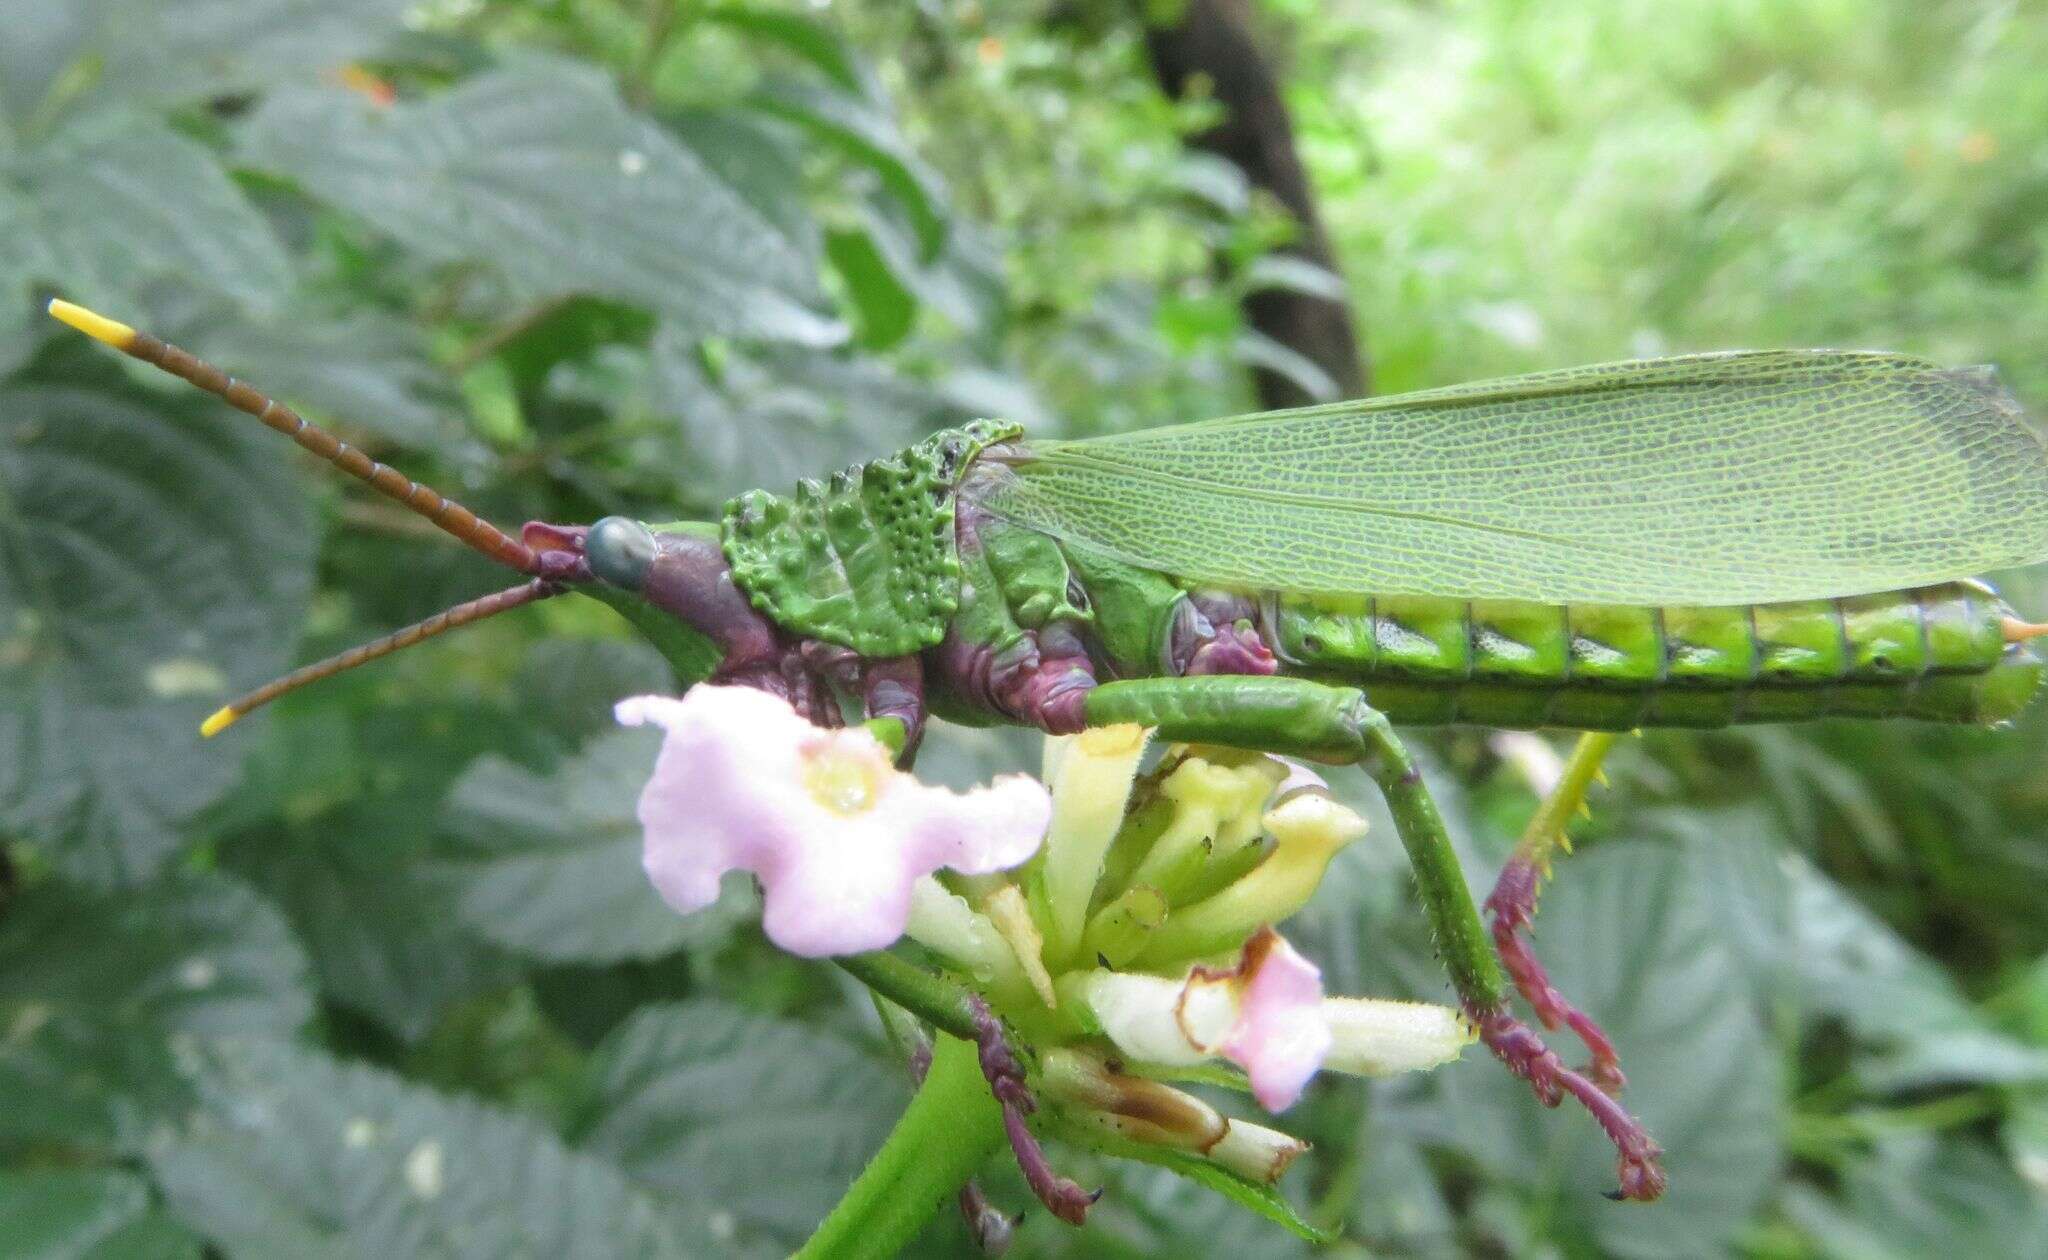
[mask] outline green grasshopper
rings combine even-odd
[[[1363,765],[1387,797],[1451,980],[1482,1041],[1548,1105],[1570,1093],[1590,1109],[1619,1149],[1622,1196],[1650,1199],[1664,1186],[1656,1146],[1615,1099],[1623,1079],[1605,1034],[1558,995],[1517,933],[1534,909],[1536,862],[1510,861],[1482,923],[1433,802],[1393,724],[1467,723],[1609,731],[1848,716],[1999,724],[2026,707],[2044,670],[2027,641],[2040,634],[1970,574],[2039,561],[2048,550],[2048,453],[1994,376],[1893,355],[1828,351],[1736,353],[1623,363],[1076,441],[1030,441],[1016,425],[980,420],[780,496],[755,490],[729,501],[719,522],[527,524],[516,538],[318,429],[284,406],[175,347],[63,302],[57,318],[222,398],[525,577],[516,585],[264,686],[209,718],[206,735],[285,692],[507,609],[574,590],[611,604],[663,650],[686,686],[705,681],[769,689],[821,724],[864,721],[908,760],[929,715],[1060,732],[1137,722],[1170,739]],[[1551,1029],[1568,1022],[1592,1052],[1586,1072],[1568,1069],[1508,1007],[1509,976]]]

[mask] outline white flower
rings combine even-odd
[[[795,954],[817,957],[886,948],[904,933],[916,881],[942,867],[977,875],[1016,866],[1037,851],[1050,817],[1050,800],[1043,786],[1025,776],[1007,776],[963,794],[926,786],[896,769],[886,748],[865,730],[814,728],[781,699],[751,688],[699,685],[680,699],[647,695],[623,700],[615,710],[622,725],[657,724],[667,734],[637,811],[645,832],[643,865],[662,898],[679,913],[700,910],[716,900],[722,875],[737,868],[755,873],[764,887],[764,930],[777,945]]]

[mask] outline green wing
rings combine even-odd
[[[1955,370],[1887,354],[1808,351],[1736,353],[1610,364],[1369,400],[1210,421],[1082,441],[1030,443],[995,471],[981,499],[992,513],[1190,582],[1248,589],[1641,604],[1732,604],[1831,597],[1915,586],[2032,562],[2048,554],[2048,451],[1990,369]]]

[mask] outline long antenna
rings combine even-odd
[[[520,606],[560,594],[566,588],[554,582],[537,579],[460,604],[399,631],[299,669],[243,695],[210,715],[201,726],[201,735],[211,738],[245,714],[287,693],[383,657],[433,637]]]
[[[358,450],[301,417],[295,411],[180,348],[60,298],[49,302],[49,315],[110,346],[180,378],[226,402],[295,441],[300,446],[422,516],[457,539],[488,556],[524,573],[537,573],[539,564],[535,551],[462,506]]]

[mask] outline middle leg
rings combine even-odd
[[[1440,814],[1413,761],[1383,715],[1372,709],[1361,691],[1287,677],[1208,676],[1121,681],[1100,685],[1086,695],[1085,718],[1090,727],[1130,721],[1155,728],[1168,740],[1220,744],[1359,765],[1371,774],[1387,801],[1415,875],[1422,902],[1460,1003],[1490,1050],[1550,1107],[1569,1093],[1591,1112],[1618,1150],[1619,1197],[1649,1201],[1663,1193],[1666,1177],[1658,1161],[1662,1151],[1635,1119],[1598,1084],[1566,1066],[1507,1006],[1507,985],[1488,932],[1473,901]]]

